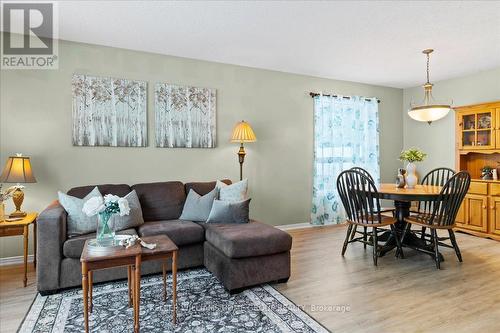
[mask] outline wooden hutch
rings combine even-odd
[[[468,192],[457,216],[456,229],[473,235],[500,240],[500,101],[454,108],[456,112],[456,170],[467,170],[471,175],[472,181]],[[486,166],[497,168],[498,180],[481,180],[481,169]]]

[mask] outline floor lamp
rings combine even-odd
[[[233,130],[232,136],[231,138],[231,142],[235,142],[240,143],[240,148],[237,154],[240,166],[240,180],[244,179],[243,178],[243,166],[244,160],[246,153],[244,149],[244,143],[253,142],[257,140],[255,135],[250,125],[246,121],[242,121],[237,123]]]

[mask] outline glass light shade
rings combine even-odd
[[[434,99],[432,95],[433,84],[430,83],[429,74],[429,60],[430,54],[435,50],[431,49],[426,49],[421,52],[426,55],[427,59],[427,79],[426,83],[422,86],[424,89],[424,100],[422,104],[417,106],[410,105],[411,107],[407,114],[416,121],[427,122],[430,124],[434,121],[438,120],[445,117],[449,112],[452,106],[448,105],[434,104],[433,101]]]
[[[0,183],[36,183],[36,180],[33,174],[31,166],[29,157],[19,156],[10,156],[7,161],[4,169],[0,177]]]
[[[451,108],[449,105],[426,105],[422,106],[414,107],[408,111],[408,115],[413,119],[417,121],[427,122],[430,123],[445,117],[449,112]]]
[[[242,121],[238,123],[237,123],[233,130],[232,136],[230,141],[233,142],[238,142],[242,143],[247,142],[254,142],[257,140],[255,135],[251,127],[247,122],[243,121]]]

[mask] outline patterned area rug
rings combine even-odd
[[[142,278],[141,283],[140,326],[142,332],[264,332],[268,333],[273,332],[329,332],[285,297],[269,285],[256,287],[231,296],[213,275],[205,269],[178,272],[178,320],[174,327],[171,322],[171,276],[168,277],[168,301],[163,303],[161,274]],[[20,328],[20,332],[84,332],[82,293],[80,287],[47,296],[38,295]],[[89,318],[90,332],[133,332],[133,310],[128,307],[127,280],[96,285],[93,292],[94,308]]]

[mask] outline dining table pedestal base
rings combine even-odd
[[[406,234],[401,246],[408,247],[429,255],[434,258],[434,251],[433,247],[429,245],[413,231],[409,230]],[[396,221],[395,225],[396,232],[400,238],[407,224],[404,220],[406,217],[410,216],[411,201],[404,201],[394,200],[395,212]],[[396,241],[391,231],[388,231],[378,237],[381,241],[385,240],[386,242],[381,248],[379,252],[379,256],[382,257],[389,252],[396,248]],[[445,261],[441,253],[439,253],[440,261]]]

